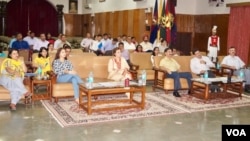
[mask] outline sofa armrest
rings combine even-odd
[[[231,68],[223,66],[219,69],[221,69],[221,76],[226,75],[234,76],[233,75],[233,74],[235,70]]]
[[[130,70],[134,70],[135,71],[139,70],[139,65],[137,65],[130,63]]]
[[[48,71],[47,73],[49,76],[51,80],[51,83],[54,84],[56,83],[57,75],[52,71]]]
[[[157,72],[161,72],[165,74],[168,74],[168,72],[164,70],[154,67],[153,70]]]
[[[130,74],[131,72],[132,78],[133,80],[137,80],[137,71],[135,70],[129,70]]]

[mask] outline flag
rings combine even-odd
[[[166,29],[166,41],[170,44],[175,44],[176,40],[177,31],[176,22],[175,10],[176,0],[168,0],[166,6],[166,16],[168,20],[167,22]]]
[[[163,2],[161,15],[160,24],[160,38],[166,39],[166,34],[165,19],[166,15],[165,10],[165,0]]]
[[[154,42],[157,37],[158,25],[157,27],[158,13],[158,0],[156,0],[155,3],[153,17],[153,22],[151,26],[150,41],[151,43],[155,43]]]
[[[171,0],[170,7],[170,12],[172,13],[173,17],[172,25],[171,32],[171,44],[175,44],[176,42],[177,31],[176,18],[175,8],[177,1],[178,0]]]

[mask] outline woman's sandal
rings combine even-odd
[[[33,93],[28,93],[28,92],[24,95],[26,99],[27,98],[31,98],[32,94]]]
[[[78,106],[79,104],[79,100],[77,99],[75,99],[75,102]]]
[[[14,105],[10,105],[9,107],[11,111],[16,111],[16,106]]]

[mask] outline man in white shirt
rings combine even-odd
[[[61,37],[61,41],[56,48],[62,48],[64,44],[66,44],[70,46],[72,45],[68,42],[65,34],[62,34]]]
[[[124,49],[129,50],[135,50],[136,49],[135,45],[132,41],[131,36],[128,36],[127,38],[127,42],[124,42]]]
[[[102,39],[102,35],[100,34],[97,35],[97,40],[93,41],[93,43],[90,48],[90,50],[96,54],[98,56],[103,55],[102,50],[103,45],[101,41]]]
[[[229,50],[229,55],[225,56],[222,61],[221,64],[222,67],[224,67],[234,70],[234,75],[240,76],[239,75],[241,71],[241,69],[242,69],[244,77],[243,80],[244,78],[245,83],[243,84],[248,85],[250,84],[250,69],[246,69],[245,63],[239,58],[241,57],[236,56],[236,51],[235,47],[230,47]]]
[[[108,38],[108,34],[106,33],[104,34],[103,35],[103,39],[101,40],[103,47],[102,46],[101,50],[103,54],[108,56],[111,55],[112,55],[112,51],[114,48],[114,46],[112,44],[112,40]]]
[[[47,48],[49,43],[46,39],[46,37],[45,33],[41,33],[40,35],[40,39],[38,39],[38,40],[35,44],[33,49],[35,52],[39,51],[41,47],[46,47]]]
[[[33,49],[34,46],[38,40],[39,39],[35,37],[35,33],[34,32],[30,32],[29,36],[25,37],[23,40],[28,42],[28,43],[30,47],[30,49]]]
[[[152,42],[151,44],[148,40],[148,36],[146,34],[143,38],[143,42],[142,42],[139,44],[143,47],[143,51],[146,52],[152,52],[153,51],[153,47]]]
[[[192,53],[194,54],[194,56],[191,60],[190,62],[190,66],[192,73],[196,74],[197,75],[204,75],[204,74],[207,70],[208,76],[208,78],[214,78],[216,77],[214,73],[210,70],[210,68],[214,68],[215,66],[215,64],[211,61],[209,57],[205,56],[202,56],[199,50],[198,49],[194,49]],[[211,84],[210,87],[211,92],[216,92],[214,91],[220,92],[220,87],[217,85],[215,85]]]
[[[62,35],[61,32],[58,36],[58,38],[54,43],[54,49],[58,49],[59,47],[60,42],[61,44],[61,39]]]
[[[93,41],[92,37],[91,39],[91,34],[89,33],[87,33],[85,39],[84,37],[80,44],[81,46],[82,48],[83,46],[83,50],[86,52],[89,52],[89,49]]]
[[[202,56],[199,50],[198,49],[194,49],[193,51],[194,57],[191,59],[190,66],[192,73],[199,75],[204,74],[205,71],[208,71],[209,77],[215,77],[215,76],[211,70],[210,72],[210,68],[214,68],[215,66],[215,64],[206,56]]]

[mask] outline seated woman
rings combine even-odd
[[[129,73],[129,68],[130,68],[126,60],[124,59],[126,58],[121,57],[121,50],[119,48],[115,48],[113,51],[113,53],[115,57],[110,59],[109,61],[108,68],[109,76],[108,74],[108,79],[114,80],[116,81],[120,81],[124,80],[128,78],[131,80],[132,77],[130,71]]]
[[[47,47],[49,53],[56,53],[56,49],[54,49],[54,44],[49,43]]]
[[[40,67],[42,72],[42,75],[47,76],[47,72],[50,71],[51,71],[50,58],[48,53],[48,49],[44,47],[41,47],[38,53],[38,55],[33,61],[32,65],[35,67]]]
[[[84,82],[81,79],[73,69],[73,67],[72,63],[68,60],[67,61],[66,53],[65,49],[61,48],[59,48],[56,53],[55,58],[53,62],[53,69],[54,71],[57,75],[57,82],[62,83],[68,82],[72,83],[74,91],[74,94],[75,102],[79,104],[79,88],[78,84]]]
[[[2,63],[1,67],[1,71],[0,84],[4,87],[9,91],[10,91],[11,99],[10,109],[12,110],[16,110],[16,105],[23,95],[26,97],[24,98],[29,98],[31,97],[31,93],[26,89],[23,83],[24,75],[24,74],[27,70],[26,66],[23,61],[19,60],[19,57],[18,50],[14,49],[10,49],[8,55],[8,56]]]
[[[159,47],[155,47],[153,50],[151,57],[152,66],[154,67],[154,56],[161,56],[163,55],[159,53]]]
[[[143,49],[141,45],[137,45],[135,50],[134,53],[142,53],[143,51]]]

